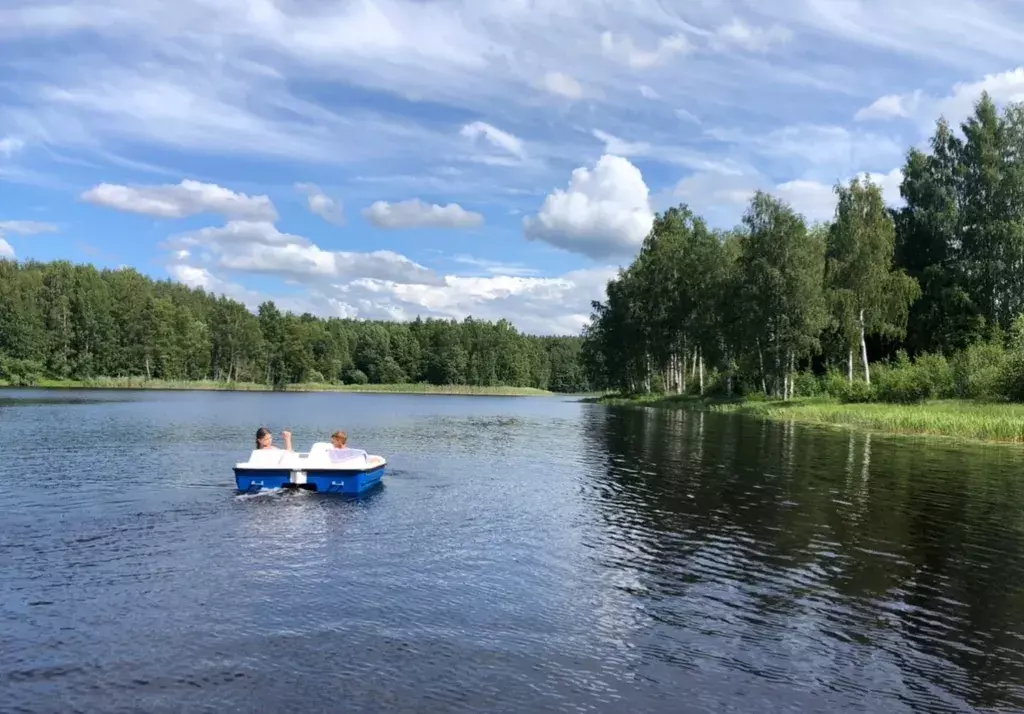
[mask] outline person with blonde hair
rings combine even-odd
[[[331,442],[335,449],[343,449],[347,447],[347,433],[341,430],[337,430],[331,436]]]

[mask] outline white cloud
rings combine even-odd
[[[565,250],[597,258],[629,254],[637,250],[653,224],[653,215],[649,199],[649,190],[639,170],[626,158],[606,154],[601,157],[592,170],[582,167],[574,170],[567,189],[556,189],[548,195],[537,216],[523,218],[524,233],[529,240],[540,240]]]
[[[15,252],[12,246],[7,241],[0,237],[0,258],[15,259]]]
[[[0,139],[0,153],[9,158],[15,153],[24,147],[24,142],[16,137],[8,136]]]
[[[646,142],[629,142],[601,130],[595,129],[592,134],[605,144],[604,153],[614,155],[627,157],[648,155],[651,151],[651,145]]]
[[[7,233],[14,233],[24,235],[35,235],[45,233],[54,233],[60,230],[55,224],[43,222],[22,220],[10,220],[8,221],[0,221],[0,235]]]
[[[328,196],[316,185],[308,183],[302,183],[295,185],[298,189],[307,192],[307,204],[311,212],[328,222],[337,225],[343,224],[344,220],[342,207],[339,202]]]
[[[451,203],[443,206],[435,204],[428,204],[416,199],[391,204],[385,200],[377,201],[362,211],[364,217],[376,226],[389,229],[418,228],[426,227],[435,228],[473,228],[481,226],[484,221],[482,214],[465,210],[457,204]]]
[[[618,37],[610,31],[605,31],[601,36],[601,48],[606,56],[620,62],[633,69],[645,69],[659,65],[669,61],[675,55],[685,53],[691,49],[690,43],[684,34],[676,34],[661,38],[657,41],[655,50],[644,50],[635,46],[632,37],[628,35]]]
[[[660,94],[656,90],[651,87],[647,85],[640,85],[639,90],[640,94],[645,98],[651,100],[656,100],[660,98]]]
[[[604,144],[604,153],[629,158],[646,157],[667,163],[676,164],[699,170],[714,171],[725,173],[737,173],[742,171],[743,167],[732,159],[716,159],[709,155],[694,151],[678,145],[661,144],[655,145],[646,141],[629,141],[599,129],[593,129],[591,134]]]
[[[183,218],[204,213],[216,213],[224,216],[269,221],[277,220],[277,211],[267,195],[252,196],[235,192],[217,185],[187,179],[176,185],[130,186],[102,183],[84,192],[81,197],[85,201],[117,210],[162,218]]]
[[[517,137],[484,122],[475,121],[462,127],[460,131],[461,135],[472,140],[483,137],[493,146],[521,159],[525,156],[523,142]]]
[[[716,49],[723,50],[736,47],[753,52],[765,52],[775,46],[789,43],[793,38],[793,33],[785,27],[776,24],[766,28],[754,27],[736,19],[727,24],[720,27],[713,36],[711,44]]]
[[[731,145],[730,153],[734,154],[739,150],[747,150],[755,157],[772,160],[775,169],[791,173],[809,173],[808,177],[829,181],[840,176],[855,174],[866,167],[891,166],[903,159],[906,148],[904,144],[887,135],[857,131],[834,125],[798,124],[764,132],[754,132],[725,129],[710,129],[705,132],[707,136]]]
[[[508,319],[521,330],[534,334],[578,334],[589,318],[591,301],[602,298],[607,281],[616,274],[617,268],[602,267],[575,271],[551,278],[502,275],[490,277],[446,277],[443,285],[403,285],[387,281],[364,279],[337,286],[333,295],[359,317],[409,320],[417,316],[462,319],[469,315],[486,320]]]
[[[790,27],[800,36],[814,35],[819,42],[856,47],[864,50],[850,55],[852,62],[859,62],[867,55],[885,52],[893,62],[908,59],[933,63],[932,72],[952,68],[973,73],[986,66],[1007,66],[1020,61],[1020,34],[1024,21],[1015,2],[999,0],[903,0],[899,2],[888,0],[804,0],[799,2],[760,3],[757,8],[762,14]]]
[[[922,93],[919,89],[909,95],[898,95],[892,94],[881,97],[870,105],[862,108],[855,113],[855,121],[863,121],[876,119],[909,118],[916,113],[921,102]]]
[[[941,115],[955,125],[967,118],[973,111],[973,107],[983,92],[987,91],[994,101],[999,104],[1024,101],[1024,66],[1012,70],[987,75],[976,81],[956,83],[945,97],[929,96],[919,89],[905,94],[892,94],[881,97],[855,114],[855,119],[859,121],[875,120],[906,119],[914,121],[924,132],[933,130],[935,121]]]
[[[719,174],[697,173],[683,179],[675,187],[669,196],[661,197],[660,203],[685,202],[715,225],[727,227],[738,223],[746,206],[757,189],[764,190],[787,202],[810,222],[832,220],[836,206],[835,183],[809,179],[797,179],[774,184],[763,175],[728,176]],[[897,168],[885,173],[866,172],[872,182],[880,186],[887,205],[896,206],[902,202],[899,190],[902,179],[902,169]],[[841,179],[844,184],[853,178],[852,174]],[[865,172],[857,174],[863,178]]]
[[[411,283],[394,280],[382,275],[341,276],[338,280],[320,280],[309,277],[291,276],[290,281],[307,287],[306,294],[281,296],[251,290],[238,283],[224,279],[208,268],[184,262],[185,256],[167,265],[168,273],[179,282],[240,300],[252,309],[265,299],[273,299],[281,308],[321,315],[368,319],[411,320],[417,316],[461,320],[468,316],[489,320],[508,319],[521,330],[533,334],[578,334],[589,317],[591,301],[603,297],[606,282],[616,274],[617,268],[609,266],[573,271],[552,278],[505,274],[486,276],[450,276],[427,283]]]
[[[305,237],[281,232],[269,222],[232,221],[221,227],[209,227],[176,236],[163,246],[171,251],[206,251],[214,257],[220,267],[239,272],[287,276],[301,282],[361,278],[367,277],[400,283],[415,282],[437,285],[442,279],[433,271],[397,253],[381,250],[362,253],[324,250]]]
[[[531,276],[537,274],[539,271],[533,268],[528,267],[518,263],[513,264],[500,261],[485,259],[467,255],[456,255],[451,258],[452,262],[468,265],[493,275],[497,274],[509,276]]]
[[[573,77],[565,73],[552,71],[545,74],[543,80],[542,86],[547,92],[573,100],[578,100],[582,98],[583,94],[583,89],[581,84]]]

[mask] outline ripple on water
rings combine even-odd
[[[0,424],[9,457],[1,463],[0,698],[11,711],[335,711],[341,702],[358,711],[705,712],[979,711],[1024,707],[1024,553],[1019,456],[818,430],[725,416],[614,410],[557,400],[286,394],[123,394],[116,400],[0,402]],[[288,424],[301,441],[343,426],[357,443],[390,459],[384,487],[358,500],[287,491],[249,495],[234,493],[230,467],[249,446],[253,423]],[[79,439],[52,444],[45,434],[73,428]],[[33,489],[19,486],[26,473],[33,474]]]

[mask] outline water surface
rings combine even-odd
[[[1017,710],[1024,705],[1024,452],[1014,447],[964,447],[936,441],[885,438],[762,422],[746,417],[612,409],[565,399],[333,394],[3,391],[0,395],[0,710],[34,712],[206,711],[557,712],[928,712]],[[256,425],[292,429],[300,449],[342,427],[354,445],[390,459],[384,486],[363,499],[298,494],[238,495],[229,468],[248,453]]]

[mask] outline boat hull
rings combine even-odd
[[[372,468],[358,471],[346,470],[310,469],[305,471],[306,486],[319,493],[336,493],[350,495],[358,495],[372,488],[381,482],[386,467],[382,465]]]
[[[296,488],[323,493],[358,495],[380,484],[385,471],[385,464],[362,469],[332,469],[328,468],[299,470],[287,469],[267,469],[235,467],[234,472],[238,490],[245,493],[252,493],[268,489]]]
[[[249,469],[236,467],[234,470],[237,487],[239,491],[250,493],[266,489],[278,489],[287,487],[291,484],[292,471],[288,469]]]

